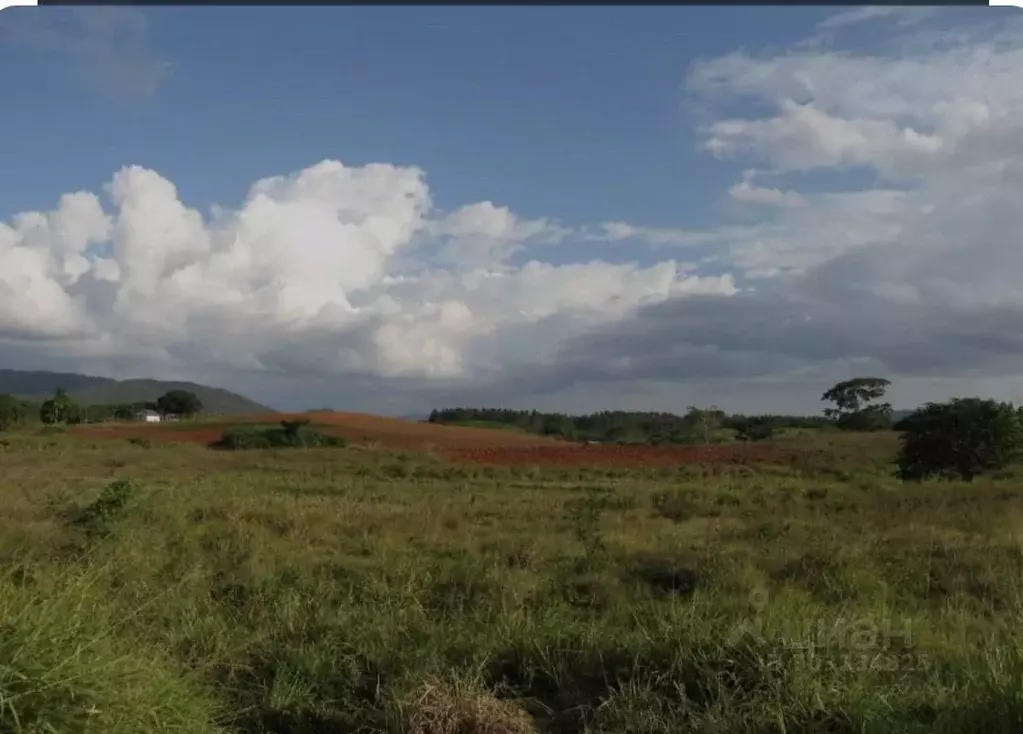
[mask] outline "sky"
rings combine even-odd
[[[691,404],[744,412],[818,412],[824,389],[854,375],[886,376],[897,408],[963,395],[1023,400],[1023,85],[1023,12],[1016,8],[780,7],[125,7],[9,8],[0,16],[0,367],[193,381],[232,389],[279,409],[332,408],[404,415],[457,404],[579,412],[608,409],[683,411]]]

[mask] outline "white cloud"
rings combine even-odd
[[[834,14],[817,25],[819,29],[831,29],[883,19],[889,22],[893,21],[901,25],[910,25],[921,22],[933,15],[936,9],[927,7],[877,6],[862,6],[855,9]]]
[[[759,205],[782,207],[801,207],[806,205],[806,201],[801,194],[795,191],[787,191],[776,188],[756,186],[748,180],[743,180],[732,187],[728,193],[733,200],[744,203]]]
[[[1015,81],[1020,60],[1019,28],[1018,24],[979,39],[974,32],[945,37],[936,46],[908,37],[907,47],[926,50],[918,56],[821,52],[762,57],[733,54],[696,65],[687,86],[701,103],[734,105],[750,96],[779,110],[760,117],[718,119],[702,128],[704,148],[717,157],[767,164],[791,185],[761,193],[748,173],[731,194],[777,204],[785,192],[798,193],[805,205],[779,208],[713,256],[730,269],[760,281],[731,298],[712,297],[657,303],[569,342],[557,357],[563,374],[591,380],[729,380],[728,384],[783,375],[820,379],[864,369],[914,379],[953,378],[961,384],[1016,384],[1023,369],[1023,299],[1015,275],[1023,265],[1023,209],[1023,151],[1017,143],[1023,133],[1023,95]],[[831,174],[830,186],[843,179],[834,175],[855,165],[893,183],[882,188],[824,193],[786,173],[814,170]],[[615,355],[636,355],[624,373],[613,369]]]
[[[802,105],[787,99],[779,100],[780,114],[774,118],[755,120],[732,119],[716,122],[707,129],[704,147],[715,156],[721,158],[751,155],[781,170],[807,170],[817,168],[844,168],[852,166],[870,166],[887,175],[897,177],[918,171],[927,165],[927,159],[941,153],[946,143],[941,137],[898,125],[891,120],[845,119],[831,115],[809,104]]]
[[[569,234],[569,230],[545,219],[523,220],[511,212],[509,208],[496,206],[489,201],[464,206],[432,224],[428,232],[442,241],[434,259],[439,264],[467,267],[476,266],[492,266],[505,263],[512,255],[523,250],[529,245],[559,243]]]
[[[705,245],[727,243],[758,234],[764,231],[763,227],[734,226],[726,225],[711,230],[690,230],[674,228],[661,228],[636,225],[620,221],[609,221],[592,230],[584,233],[582,239],[594,241],[617,242],[627,240],[634,240],[658,248],[688,248]]]
[[[105,215],[94,195],[82,193],[64,197],[57,212],[22,214],[0,232],[4,258],[2,328],[10,336],[36,340],[59,336],[70,341],[65,348],[93,357],[127,358],[141,351],[170,365],[196,362],[238,369],[297,369],[314,372],[472,381],[508,364],[531,359],[556,346],[556,341],[593,325],[624,317],[634,307],[687,293],[734,293],[735,285],[729,276],[699,277],[669,260],[647,266],[590,262],[557,266],[535,260],[517,268],[508,264],[506,255],[521,248],[558,243],[568,231],[546,220],[527,220],[489,202],[467,205],[446,216],[433,217],[429,190],[420,169],[379,164],[357,168],[327,160],[297,173],[256,181],[243,205],[235,211],[221,210],[211,222],[179,201],[175,186],[156,172],[135,166],[117,172],[107,188],[115,211]],[[432,265],[408,270],[419,253],[440,253]]]

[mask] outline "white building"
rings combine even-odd
[[[161,415],[156,411],[147,409],[138,412],[135,417],[137,421],[151,423],[161,422]]]

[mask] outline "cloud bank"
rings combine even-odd
[[[447,214],[435,212],[423,171],[384,163],[351,168],[338,161],[324,161],[296,173],[257,181],[237,210],[217,209],[208,218],[181,202],[173,184],[154,171],[132,166],[118,171],[104,189],[112,205],[108,212],[94,193],[78,192],[62,197],[55,211],[22,213],[0,229],[0,337],[44,342],[70,355],[113,359],[143,356],[184,368],[198,361],[214,367],[320,374],[473,381],[502,374],[519,362],[540,359],[566,336],[622,317],[641,304],[694,293],[734,293],[730,275],[700,277],[672,258],[648,265],[583,262],[557,266],[533,259],[514,267],[509,259],[523,248],[556,246],[571,232],[546,220],[526,220],[491,202],[472,203]]]

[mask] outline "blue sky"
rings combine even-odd
[[[440,207],[452,208],[475,197],[499,201],[528,216],[545,216],[555,203],[560,217],[575,224],[600,219],[643,221],[652,226],[706,227],[719,216],[720,194],[742,166],[719,166],[698,150],[682,85],[688,64],[745,46],[788,45],[806,36],[829,9],[752,8],[739,12],[703,7],[483,8],[460,7],[308,8],[246,8],[147,9],[149,53],[171,67],[154,96],[101,94],[82,82],[66,55],[9,41],[0,46],[0,83],[8,98],[23,101],[5,113],[4,168],[20,174],[5,178],[1,192],[5,214],[46,207],[68,187],[91,189],[128,161],[156,169],[176,183],[186,203],[240,202],[251,182],[269,173],[290,172],[329,157],[358,165],[380,160],[424,167]],[[40,159],[60,158],[60,180],[37,169]],[[15,8],[3,22],[16,25],[17,15],[42,11]],[[50,8],[41,12],[69,15],[72,9]]]
[[[1016,10],[789,7],[624,7],[524,8],[15,8],[0,14],[1,137],[0,228],[0,337],[12,366],[72,368],[121,376],[143,373],[239,385],[273,403],[365,402],[367,408],[401,412],[456,398],[578,409],[601,407],[599,393],[629,408],[709,400],[757,410],[813,407],[826,381],[863,368],[897,378],[907,402],[950,390],[1014,391],[1019,364],[1007,343],[968,366],[949,356],[947,324],[972,330],[981,293],[1003,295],[987,305],[1002,316],[1016,295],[1000,278],[1010,264],[989,223],[1015,216],[1000,202],[1015,189],[1013,140],[1020,96],[1010,72],[1021,35]],[[888,328],[923,334],[921,363]],[[772,345],[749,336],[766,313],[772,315]],[[960,268],[967,246],[984,253],[965,280]],[[934,243],[955,230],[958,242]]]

